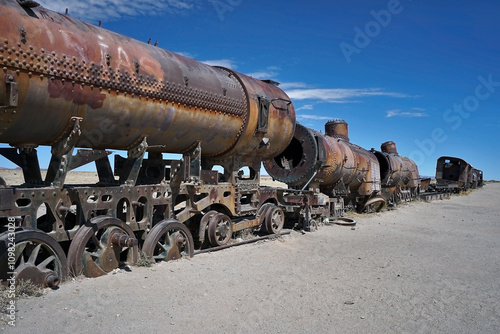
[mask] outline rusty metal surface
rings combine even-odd
[[[129,149],[146,137],[149,151],[170,152],[184,152],[201,139],[204,156],[225,157],[237,152],[244,156],[270,158],[288,144],[294,130],[295,112],[285,93],[275,86],[226,69],[212,67],[174,53],[129,38],[38,6],[26,10],[16,2],[1,0],[0,5],[0,67],[0,103],[6,107],[0,117],[0,141],[19,147],[56,144],[64,135],[72,117],[82,117],[81,134],[75,147],[91,147],[97,149]],[[259,98],[271,101],[265,120],[259,119]]]
[[[483,174],[481,170],[476,169],[466,161],[460,158],[447,156],[443,156],[437,159],[436,170],[436,187],[440,188],[459,189],[464,189],[475,188],[483,185]]]
[[[325,125],[325,134],[330,137],[343,139],[347,141],[349,141],[348,132],[348,124],[343,120],[331,120],[333,121],[328,121]]]
[[[378,160],[380,165],[381,181],[381,185],[386,188],[399,187],[402,189],[411,188],[417,188],[420,184],[420,177],[418,167],[414,161],[406,157],[399,155],[397,150],[396,145],[393,141],[382,143],[381,147],[381,151],[372,150]]]
[[[380,177],[377,159],[374,154],[348,141],[347,124],[343,121],[327,122],[327,136],[297,123],[294,137],[286,150],[274,159],[265,161],[264,165],[270,176],[280,181],[296,187],[306,185],[312,178],[312,183],[319,182],[319,187],[327,194],[335,190],[341,192],[348,189],[350,192],[364,196],[369,195],[380,190]]]
[[[421,193],[420,195],[420,199],[424,201],[440,200],[445,199],[449,199],[450,197],[450,193],[448,192],[430,192],[428,193]]]
[[[398,154],[397,147],[396,149],[396,144],[392,141],[388,141],[381,144],[381,150],[383,153],[387,153]]]

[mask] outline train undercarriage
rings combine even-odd
[[[242,235],[279,234],[284,226],[313,230],[321,223],[333,217],[343,215],[343,200],[338,199],[330,203],[330,198],[320,193],[282,188],[260,186],[260,174],[252,170],[249,176],[236,171],[222,173],[202,168],[201,146],[197,145],[195,149],[187,153],[179,160],[168,160],[157,154],[151,154],[145,159],[146,150],[139,147],[130,150],[126,159],[115,155],[115,170],[111,169],[108,152],[99,150],[78,150],[74,156],[68,151],[64,154],[53,153],[46,177],[43,181],[36,150],[0,149],[1,154],[18,164],[24,172],[25,183],[18,186],[3,185],[0,189],[0,248],[1,279],[4,283],[14,272],[17,279],[29,279],[36,284],[52,288],[71,275],[93,277],[104,275],[123,265],[134,265],[142,255],[154,261],[166,261],[193,256],[195,251],[225,245]],[[67,173],[72,169],[91,162],[95,163],[99,180],[97,184],[68,185],[64,183]]]

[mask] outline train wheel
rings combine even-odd
[[[231,239],[232,233],[233,228],[231,220],[228,216],[222,213],[218,213],[211,218],[208,227],[208,237],[209,241],[212,246],[218,246],[225,245]]]
[[[11,248],[13,244],[7,232],[0,235],[0,268],[6,268],[6,271],[1,273],[2,280],[7,279],[3,276],[8,272],[14,272],[17,282],[21,280],[31,280],[32,283],[43,287],[56,287],[60,282],[65,280],[67,276],[67,261],[63,250],[59,244],[51,237],[45,233],[36,229],[30,228],[24,228],[15,232],[15,244],[14,249]],[[14,254],[14,259],[9,255]]]
[[[260,224],[254,229],[262,233],[268,232],[267,231],[265,227],[265,221],[267,217],[267,213],[269,209],[273,207],[275,205],[272,203],[263,203],[258,210],[256,217],[259,218]]]
[[[80,227],[71,243],[68,253],[68,259],[70,271],[72,275],[77,276],[83,274],[88,277],[96,277],[104,275],[117,268],[121,263],[125,263],[133,265],[137,262],[138,248],[138,242],[131,228],[125,223],[117,218],[105,216],[101,216],[92,219],[86,224]]]
[[[267,211],[271,208],[275,206],[273,203],[264,203],[258,210],[257,216],[262,218],[260,219],[263,221],[266,219],[267,215]]]
[[[380,212],[386,206],[386,202],[384,198],[380,196],[377,196],[367,200],[365,204],[360,206],[358,210],[358,213],[367,212],[365,213]]]
[[[272,205],[272,207],[268,209],[266,216],[265,222],[265,226],[266,230],[269,234],[275,234],[280,233],[284,225],[284,214],[282,210],[278,207],[276,205]]]
[[[190,231],[185,225],[173,219],[161,221],[154,226],[146,237],[142,250],[147,256],[157,262],[174,260],[183,257],[192,257],[194,253],[194,242]]]
[[[219,213],[218,212],[214,210],[213,210],[204,214],[202,218],[201,218],[199,231],[198,235],[201,247],[202,246],[204,246],[206,230],[211,218],[215,215]]]

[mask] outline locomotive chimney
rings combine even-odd
[[[330,137],[339,138],[349,142],[348,131],[348,124],[343,120],[331,120],[333,121],[328,121],[325,125],[325,134]]]
[[[381,151],[385,153],[390,153],[398,155],[396,144],[392,141],[386,141],[388,142],[384,142],[381,146]]]

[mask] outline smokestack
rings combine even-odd
[[[381,146],[381,151],[385,153],[390,153],[398,155],[398,150],[397,152],[396,144],[392,141],[386,141],[388,142],[384,142]]]
[[[330,137],[339,138],[349,142],[348,131],[348,124],[343,120],[331,120],[333,121],[328,121],[325,125],[325,134]]]

